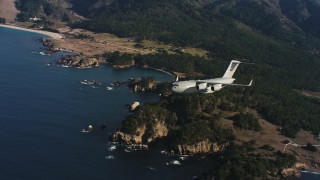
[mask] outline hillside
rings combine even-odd
[[[138,62],[159,68],[172,69],[176,71],[184,71],[184,67],[176,67],[182,60],[187,68],[187,73],[195,70],[209,77],[218,75],[222,63],[217,63],[235,58],[240,59],[248,59],[256,64],[253,66],[236,73],[237,79],[244,80],[254,77],[255,86],[248,90],[253,101],[250,105],[274,124],[284,126],[283,130],[291,137],[301,128],[315,132],[320,131],[320,127],[314,124],[317,120],[309,114],[317,114],[320,108],[319,103],[310,99],[306,99],[297,94],[294,89],[319,91],[320,83],[317,77],[320,77],[319,40],[301,28],[282,13],[281,4],[277,1],[260,1],[256,0],[244,1],[185,1],[181,0],[173,1],[140,1],[118,0],[116,1],[97,1],[91,4],[87,4],[89,8],[85,11],[81,9],[83,14],[87,15],[90,19],[74,26],[89,29],[98,32],[110,32],[120,36],[133,37],[139,40],[144,39],[151,39],[183,46],[191,46],[203,48],[209,51],[210,61],[192,60],[186,57],[172,56],[166,54],[142,57],[137,57]],[[80,4],[74,3],[76,9]]]
[[[319,73],[316,69],[320,64],[318,59],[320,54],[319,45],[320,41],[315,37],[303,31],[292,21],[282,14],[279,4],[275,4],[270,1],[258,1],[254,0],[246,1],[185,1],[181,0],[175,1],[140,1],[118,0],[110,4],[110,0],[105,4],[100,1],[96,1],[103,5],[93,4],[85,11],[81,8],[82,13],[92,19],[75,25],[75,27],[85,28],[97,32],[107,32],[115,34],[122,37],[133,37],[138,40],[145,39],[150,39],[168,43],[172,43],[181,46],[190,46],[202,48],[208,50],[211,57],[215,59],[222,59],[228,61],[233,58],[244,59],[248,59],[262,66],[258,71],[270,71],[265,68],[272,68],[271,75],[280,78],[273,78],[273,83],[290,85],[292,88],[301,89],[318,90],[319,82],[313,81],[312,83],[308,77],[318,77]],[[76,1],[74,7],[77,12],[77,6],[80,6],[80,1]],[[279,77],[279,73],[284,74]]]
[[[85,19],[81,16],[80,16],[71,10],[72,5],[66,0],[29,0],[31,1],[16,0],[15,3],[17,9],[21,11],[22,12],[18,13],[16,17],[17,21],[24,22],[29,21],[29,18],[33,18],[36,17],[40,18],[50,26],[54,25],[54,23],[58,23],[62,22],[69,23]]]
[[[0,17],[4,18],[9,22],[10,22],[14,21],[16,16],[19,11],[16,8],[14,2],[14,0],[0,0]]]
[[[306,32],[307,32],[318,37],[320,37],[320,2],[319,0],[304,0],[306,1],[298,0],[280,0],[279,2],[280,8],[281,6],[281,11],[285,16],[291,20],[302,29]]]

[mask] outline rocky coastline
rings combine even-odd
[[[77,51],[70,49],[65,48],[56,46],[52,40],[45,38],[40,39],[40,40],[43,45],[46,49],[47,53],[50,54],[58,52],[66,52],[75,53],[75,55],[71,56],[70,55],[60,58],[57,62],[57,64],[70,67],[84,68],[93,67],[99,67],[101,63],[102,64],[105,63],[109,63],[113,69],[124,69],[129,68],[133,66],[137,66],[134,61],[132,59],[132,63],[123,65],[114,64],[111,62],[101,54],[97,54],[92,56],[88,55],[85,54],[87,53]],[[139,67],[151,69],[162,72],[174,77],[178,74],[169,70],[156,68],[145,65],[143,66],[139,66]]]
[[[110,138],[111,141],[120,143],[124,145],[135,145],[141,148],[137,150],[147,150],[154,145],[158,143],[163,144],[167,143],[159,143],[168,141],[169,137],[170,131],[165,124],[158,123],[153,126],[148,128],[145,126],[140,127],[136,129],[136,133],[131,134],[129,133],[125,133],[120,131],[116,131]],[[192,156],[201,155],[207,155],[222,152],[226,148],[228,144],[220,144],[210,141],[208,139],[192,144],[174,144],[170,147],[163,147],[169,152],[171,152],[170,155],[188,155]]]
[[[148,150],[152,145],[162,142],[166,145],[171,137],[171,135],[175,130],[170,124],[166,123],[166,119],[158,119],[155,115],[153,120],[152,118],[152,123],[144,123],[134,129],[133,132],[126,132],[120,129],[113,134],[110,138],[110,141],[120,143],[124,145],[134,146],[134,150]],[[224,150],[227,144],[219,144],[215,142],[210,141],[209,139],[206,139],[192,144],[184,143],[175,143],[168,146],[163,146],[172,155],[208,155],[214,153],[218,153]],[[99,56],[92,57],[86,56],[82,53],[83,54],[71,55],[65,56],[59,59],[56,63],[64,66],[80,68],[99,67],[100,64],[105,63],[109,63],[105,57]],[[144,77],[140,78],[132,78],[128,80],[128,85],[132,90],[134,92],[154,92],[157,90],[159,83],[150,77]],[[53,44],[48,41],[44,40],[44,44],[52,53],[60,50],[55,48]],[[120,69],[127,68],[134,65],[112,65],[111,63],[112,68]],[[166,71],[153,68],[152,67],[144,66],[144,68],[148,68],[157,70],[170,74],[172,73]],[[127,125],[121,124],[122,128]]]
[[[155,122],[151,123],[146,123],[136,128],[133,133],[125,132],[120,129],[113,134],[110,139],[115,142],[119,142],[123,144],[129,145],[133,145],[137,149],[145,150],[149,149],[152,145],[159,142],[159,141],[164,142],[168,141],[171,137],[172,132],[177,129],[170,127],[166,122],[162,121],[158,121],[154,119]],[[84,68],[99,67],[100,64],[104,63],[108,63],[108,60],[101,55],[95,56],[91,56],[85,55],[81,52],[77,52],[73,50],[68,49],[59,47],[55,47],[54,43],[47,39],[41,39],[42,43],[47,48],[50,53],[58,52],[59,51],[77,53],[77,55],[65,56],[58,60],[57,63],[58,64],[69,67]],[[191,143],[176,143],[170,146],[171,147],[166,146],[169,152],[175,152],[172,154],[182,155],[186,154],[190,155],[218,153],[225,150],[228,145],[228,143],[219,144],[219,143],[207,139],[190,144]],[[133,91],[136,92],[140,92],[155,91],[158,82],[152,81],[145,84],[141,85],[141,79],[132,79],[132,82],[130,79],[129,81]],[[306,165],[296,165],[292,168],[283,169],[281,173],[283,177],[287,177],[292,175],[296,176],[300,176],[299,169],[306,169]],[[112,68],[117,69],[121,69],[128,68],[134,65],[133,63],[129,65],[117,65],[111,64]],[[144,68],[148,68],[160,71],[172,75],[173,73],[166,70],[143,66]]]
[[[100,63],[103,63],[104,61],[104,59],[97,57],[89,57],[81,55],[76,55],[72,56],[68,55],[69,56],[64,56],[57,61],[56,64],[62,65],[68,67],[86,68],[97,67],[99,67]]]
[[[80,52],[80,53],[76,51],[69,49],[60,47],[56,47],[52,41],[51,39],[43,38],[41,39],[40,40],[40,41],[45,48],[46,46],[46,49],[50,54],[53,53],[61,51],[62,52],[78,53],[82,55],[84,54]]]
[[[207,138],[200,138],[195,142],[190,142],[182,141],[178,140],[181,139],[177,132],[183,127],[177,124],[178,120],[176,114],[158,106],[149,104],[151,105],[145,105],[138,109],[133,115],[126,118],[121,124],[118,130],[110,137],[110,141],[120,143],[124,145],[133,145],[143,147],[142,149],[148,149],[154,146],[154,145],[161,146],[165,149],[172,155],[207,155],[223,151],[228,144],[228,142],[223,143],[219,142],[214,142],[214,140]]]

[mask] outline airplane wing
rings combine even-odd
[[[218,84],[232,86],[243,86],[247,87],[252,85],[253,81],[253,79],[252,79],[249,84],[236,84],[230,83],[232,84],[228,83],[208,83],[208,85],[213,85]]]
[[[245,85],[247,84],[222,84],[225,85],[238,86],[246,86],[247,87],[252,85],[253,81],[253,79],[252,79],[249,84]]]

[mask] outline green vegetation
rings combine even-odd
[[[278,151],[274,154],[276,158],[275,164],[276,162],[277,167],[282,168],[288,168],[293,166],[297,161],[296,157],[294,155],[290,154],[283,153],[279,151]]]
[[[198,122],[203,121],[213,121],[218,119],[218,115],[215,111],[220,100],[220,97],[209,95],[191,94],[193,95],[185,95],[177,96],[167,99],[166,104],[166,108],[171,111],[176,113],[179,119],[178,124],[182,125],[190,123]]]
[[[141,81],[139,81],[138,85],[142,87],[148,87],[152,85],[152,84],[156,84],[156,82],[154,78],[150,77],[143,77],[142,76]]]
[[[307,143],[307,147],[306,145],[305,149],[313,152],[317,152],[319,150],[317,148],[310,143]]]
[[[132,91],[137,92],[152,92],[156,90],[157,88],[158,83],[156,82],[154,78],[150,77],[144,77],[140,78],[135,78],[129,79],[129,87],[132,88]]]
[[[147,39],[172,44],[183,47],[174,49],[175,54],[170,54],[163,49],[159,49],[159,54],[133,55],[117,52],[104,55],[108,61],[115,65],[131,65],[133,61],[140,66],[147,66],[170,71],[182,72],[187,74],[187,79],[192,78],[196,75],[203,74],[202,78],[221,77],[231,59],[248,59],[256,65],[241,65],[235,76],[237,82],[247,82],[253,78],[254,82],[253,87],[227,87],[223,90],[209,95],[194,94],[190,95],[176,95],[156,104],[143,106],[134,114],[130,116],[122,123],[120,130],[127,133],[135,133],[136,129],[144,125],[150,126],[157,121],[166,122],[170,131],[169,142],[191,144],[206,140],[219,143],[232,143],[234,137],[231,130],[224,128],[220,125],[219,120],[222,111],[228,111],[241,113],[233,117],[234,125],[242,129],[248,129],[257,131],[261,129],[258,119],[244,110],[248,108],[254,109],[260,115],[268,121],[281,127],[281,131],[285,136],[294,137],[300,129],[316,132],[320,132],[320,123],[318,123],[318,115],[320,111],[320,102],[315,99],[304,97],[293,89],[319,91],[320,85],[320,53],[319,46],[320,42],[319,13],[319,5],[313,0],[306,0],[303,5],[300,0],[279,0],[280,11],[266,1],[247,0],[243,1],[231,1],[161,0],[116,0],[102,3],[98,0],[70,0],[75,10],[91,19],[71,25],[97,32],[106,32],[115,34],[121,37],[131,37],[136,39],[136,47],[143,48],[142,40]],[[277,152],[272,154],[268,158],[256,153],[251,141],[241,146],[233,145],[229,146],[215,169],[209,174],[208,178],[214,177],[218,179],[267,179],[275,176],[280,168],[293,166],[297,159],[292,155]],[[27,21],[29,17],[37,16],[42,6],[46,15],[52,14],[54,8],[47,4],[47,0],[38,0],[24,1],[20,0],[16,2],[18,9],[22,12],[16,17],[20,21]],[[209,52],[207,57],[192,56],[184,53],[182,48],[187,46],[201,48]],[[63,21],[69,21],[69,14],[61,13]],[[312,151],[317,150],[309,143],[305,149]],[[272,147],[266,145],[260,148],[273,152]],[[150,84],[150,79],[146,78],[141,82],[145,85]],[[167,90],[171,88],[167,84],[162,84],[161,89]],[[310,18],[304,17],[305,12],[300,9],[307,10]],[[292,24],[283,14],[297,24]],[[81,36],[77,38],[87,38]]]
[[[279,171],[283,168],[292,167],[296,160],[294,156],[290,154],[286,154],[279,152],[277,152],[272,155],[272,160],[259,154],[255,154],[253,146],[254,142],[250,141],[241,146],[235,145],[231,145],[223,154],[223,158],[221,158],[219,164],[213,171],[208,174],[206,178],[210,178],[213,177],[219,179],[272,179],[277,177]]]
[[[259,121],[253,114],[245,113],[240,113],[232,118],[234,121],[234,125],[242,129],[248,130],[247,129],[256,131],[260,131],[261,129],[261,127]]]
[[[146,105],[145,105],[137,111],[134,115],[130,116],[124,121],[123,122],[120,128],[122,132],[135,134],[136,133],[136,129],[144,125],[148,126],[152,126],[156,121],[163,122],[167,123],[166,124],[169,128],[175,125],[177,118],[175,114],[159,106],[155,105],[148,104]]]
[[[17,15],[16,20],[22,22],[30,21],[30,17],[31,18],[37,17],[43,19],[45,18],[53,22],[57,22],[57,21],[70,23],[79,20],[80,18],[75,15],[69,8],[71,7],[68,0],[14,0],[16,7],[20,12]]]
[[[171,55],[164,52],[164,53],[159,54],[161,53],[146,55],[136,55],[134,58],[136,64],[140,66],[146,66],[144,65],[161,69],[167,69],[173,71],[183,72],[187,73],[191,73],[195,71],[195,63],[198,61],[203,60],[203,58],[193,56],[189,55],[185,55],[177,54]]]
[[[0,24],[5,24],[6,23],[6,19],[1,17],[0,18]]]
[[[315,43],[319,43],[316,38],[311,39],[300,32],[288,33],[280,26],[277,18],[271,14],[264,7],[270,7],[265,4],[258,8],[258,3],[244,2],[236,9],[221,9],[221,14],[215,13],[214,6],[206,6],[196,9],[190,4],[179,1],[160,1],[137,2],[128,0],[121,3],[117,2],[111,4],[102,11],[97,10],[92,20],[84,22],[75,26],[90,29],[97,32],[110,32],[122,36],[131,36],[140,39],[152,39],[184,46],[200,47],[209,51],[209,59],[182,54],[171,55],[165,52],[149,55],[138,55],[134,57],[135,63],[141,66],[145,65],[162,69],[188,73],[193,77],[195,72],[206,75],[202,77],[218,77],[222,75],[230,59],[237,58],[246,58],[256,63],[252,66],[241,65],[235,76],[239,82],[249,81],[254,76],[254,86],[243,91],[243,88],[236,89],[237,96],[231,93],[227,95],[235,98],[219,105],[226,110],[236,110],[246,106],[256,110],[269,121],[282,127],[282,134],[292,137],[301,129],[319,132],[320,126],[315,115],[320,111],[320,102],[303,97],[292,89],[304,89],[319,91],[320,83],[317,79],[320,75],[320,63],[318,54],[310,54],[310,48],[316,48]],[[238,22],[233,19],[237,16],[236,11],[241,15],[237,20],[242,21],[247,28],[240,27]],[[257,7],[253,17],[250,13],[250,18],[244,18],[252,7]],[[259,28],[264,17],[268,17],[267,21],[257,32],[249,27]],[[235,89],[228,87],[229,91]]]
[[[214,110],[216,105],[211,103],[214,101],[220,101],[214,95],[208,98],[204,95],[196,95],[173,97],[152,105],[146,105],[141,108],[131,116],[127,117],[121,125],[120,131],[134,134],[138,127],[146,126],[149,127],[157,121],[167,122],[166,123],[170,132],[170,136],[167,140],[169,144],[187,144],[191,145],[203,141],[208,140],[213,143],[226,144],[234,140],[233,130],[222,127],[219,123],[219,116]],[[207,102],[203,100],[208,99]]]
[[[175,143],[180,144],[191,144],[189,145],[195,144],[202,141],[208,140],[211,142],[221,144],[227,143],[233,141],[235,138],[233,134],[231,129],[228,129],[224,128],[216,122],[215,121],[211,121],[209,122],[199,122],[191,123],[184,125],[183,125],[181,130],[177,131]]]
[[[295,0],[280,0],[279,2],[282,9],[283,14],[284,14],[294,22],[301,28],[305,31],[316,36],[320,37],[320,27],[319,23],[320,21],[320,6],[319,1],[315,0],[307,0],[303,1]]]
[[[249,107],[258,111],[264,118],[273,123],[282,127],[282,133],[287,136],[294,137],[299,130],[303,129],[315,132],[320,131],[320,125],[316,116],[320,110],[320,102],[314,99],[304,97],[292,89],[301,82],[301,87],[307,80],[313,88],[316,87],[317,79],[312,79],[306,76],[306,73],[313,77],[315,76],[310,74],[304,68],[292,67],[287,66],[287,70],[295,70],[300,73],[300,76],[291,76],[285,77],[281,76],[283,70],[276,70],[267,65],[263,67],[260,65],[241,65],[235,76],[241,82],[249,81],[248,79],[254,77],[254,85],[249,88],[243,88],[225,87],[228,89],[214,94],[215,97],[223,96],[226,100],[219,103],[219,109],[229,111],[240,111],[244,107]],[[191,73],[196,71],[207,76],[201,78],[209,78],[222,76],[223,72],[229,63],[197,57],[186,54],[167,54],[167,53],[143,55],[122,55],[118,53],[112,53],[110,60],[122,65],[127,62],[130,63],[133,58],[136,64],[142,66],[148,66],[168,70],[187,73]],[[182,120],[187,116],[192,116],[184,106],[188,106],[197,108],[196,102],[207,104],[214,104],[207,107],[211,111],[216,108],[216,104],[217,100],[206,94],[206,98],[198,100],[194,99],[186,102],[178,102],[180,98],[190,98],[193,96],[188,96],[178,97],[176,106],[180,108],[178,115]],[[301,69],[306,72],[300,72]],[[317,74],[318,70],[313,72]]]
[[[79,33],[77,34],[76,34],[72,37],[79,39],[85,39],[94,40],[94,37],[92,35],[83,33]]]
[[[19,1],[15,1],[15,6],[16,4],[17,9],[21,11],[17,16],[17,20],[23,22],[28,21],[30,17],[31,18],[36,17],[34,16],[39,16],[39,11],[42,6],[45,15],[50,16],[53,12],[54,7],[46,0],[32,0],[28,1],[18,0]]]
[[[112,53],[107,54],[106,53],[104,57],[108,60],[107,61],[113,64],[114,65],[121,65],[119,66],[128,65],[132,65],[133,57],[133,55],[126,53],[121,53],[117,51]]]

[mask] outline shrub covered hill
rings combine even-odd
[[[16,18],[17,21],[24,22],[29,21],[31,17],[32,18],[36,17],[41,19],[41,20],[37,22],[34,26],[38,25],[43,26],[46,28],[57,27],[61,26],[60,24],[65,22],[69,23],[82,20],[83,18],[71,10],[71,4],[66,0],[14,0],[16,8],[20,11],[17,15]]]
[[[289,137],[295,137],[300,130],[305,130],[315,133],[320,133],[319,117],[320,113],[320,103],[319,99],[302,96],[303,90],[320,92],[320,0],[164,0],[64,0],[72,5],[72,10],[88,19],[69,25],[97,32],[106,32],[115,34],[122,37],[131,37],[138,43],[145,39],[157,41],[184,47],[198,47],[208,51],[208,55],[204,57],[192,56],[179,51],[175,54],[159,51],[159,53],[145,55],[107,54],[106,58],[113,57],[112,61],[121,62],[132,61],[141,66],[147,65],[153,67],[182,72],[191,75],[202,74],[206,77],[220,77],[231,59],[246,59],[256,64],[252,65],[241,65],[235,75],[238,83],[248,82],[252,77],[254,81],[253,86],[248,88],[227,87],[220,92],[208,95],[175,95],[156,104],[144,106],[124,121],[113,138],[129,143],[141,143],[150,145],[160,141],[177,153],[203,153],[224,150],[224,158],[217,162],[217,158],[213,157],[217,165],[214,170],[207,174],[208,178],[213,176],[219,179],[229,179],[236,178],[251,179],[255,177],[275,177],[280,168],[292,166],[296,160],[294,156],[273,151],[273,144],[267,144],[263,146],[269,153],[261,155],[251,141],[241,145],[233,143],[235,138],[232,128],[239,128],[245,131],[261,131],[260,121],[261,117],[279,127],[279,133]],[[222,122],[222,118],[233,121],[231,129],[227,128]],[[41,2],[54,3],[48,0],[41,0]]]

